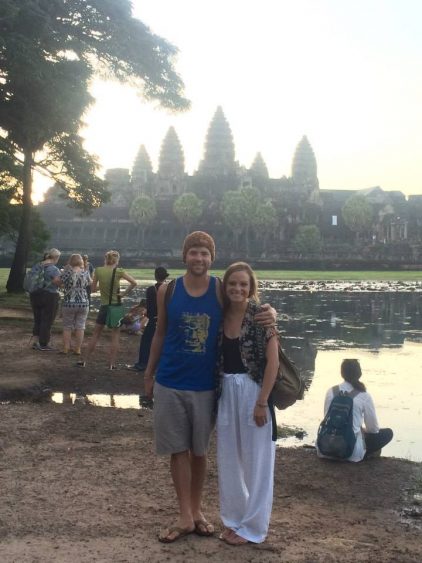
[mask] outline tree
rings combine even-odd
[[[299,227],[293,241],[293,246],[299,253],[307,255],[317,254],[321,252],[322,246],[322,241],[320,232],[317,226],[313,225],[304,225]]]
[[[372,224],[373,218],[372,207],[363,196],[357,195],[352,195],[346,202],[342,209],[342,215],[345,223],[349,229],[356,233],[356,240],[358,240],[359,234],[363,233],[369,229]]]
[[[157,215],[156,206],[154,200],[150,197],[145,195],[141,195],[133,201],[128,214],[134,223],[140,226],[141,234],[141,246],[144,247],[145,231],[153,222]]]
[[[270,233],[273,232],[277,225],[277,212],[271,201],[267,201],[266,203],[259,203],[252,217],[252,225],[257,237],[258,238],[262,238],[263,244],[263,248],[265,251],[267,244],[267,240]]]
[[[240,191],[229,190],[224,194],[221,206],[221,211],[224,222],[233,233],[235,240],[235,249],[239,250],[239,238],[245,227],[247,220],[246,216],[247,208],[246,210],[247,204],[245,199]]]
[[[186,235],[192,230],[192,225],[202,216],[202,201],[194,193],[186,192],[177,198],[173,206],[173,212],[181,224],[185,226]]]
[[[0,7],[0,155],[3,162],[8,162],[10,174],[18,180],[22,204],[22,215],[16,249],[7,285],[8,291],[20,291],[22,287],[32,229],[32,170],[41,168],[49,174],[67,194],[75,207],[85,212],[107,200],[106,184],[96,174],[98,167],[96,159],[83,149],[83,140],[78,133],[82,124],[82,116],[93,100],[88,91],[89,83],[95,74],[111,76],[120,81],[129,83],[138,88],[147,100],[156,100],[163,106],[174,110],[188,108],[188,102],[183,96],[183,83],[174,69],[174,60],[177,50],[165,40],[154,34],[140,21],[132,17],[132,6],[129,0],[2,0]]]

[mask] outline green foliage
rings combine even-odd
[[[305,225],[299,227],[297,231],[296,235],[293,241],[293,245],[298,252],[305,255],[309,255],[316,254],[321,252],[322,246],[322,240],[320,232],[318,228],[314,225]]]
[[[266,201],[268,202],[258,204],[251,218],[252,225],[256,233],[257,237],[261,237],[265,239],[277,226],[277,212],[274,206],[271,201]]]
[[[137,88],[144,97],[172,110],[188,108],[189,103],[183,95],[183,83],[174,68],[175,47],[153,33],[140,21],[132,17],[132,3],[128,0],[2,0],[0,7],[0,163],[8,175],[7,184],[10,189],[14,185],[16,199],[22,198],[23,210],[16,250],[8,284],[8,291],[21,291],[31,235],[32,189],[32,169],[41,168],[49,174],[64,191],[74,206],[85,212],[107,200],[106,183],[97,176],[98,165],[95,158],[85,151],[79,132],[82,125],[82,116],[93,100],[87,89],[94,75],[110,76]]]
[[[157,215],[157,211],[156,207],[155,202],[152,198],[146,195],[141,195],[133,201],[132,205],[129,211],[129,215],[132,221],[136,224],[140,226],[142,235],[142,239],[141,243],[144,247],[144,238],[146,229],[152,224]]]
[[[186,192],[177,198],[173,206],[173,212],[181,224],[185,225],[186,232],[190,232],[192,224],[196,222],[201,217],[203,209],[203,203],[194,193]]]
[[[357,195],[352,195],[346,202],[342,209],[342,215],[346,225],[349,229],[358,234],[364,232],[370,228],[373,220],[373,212],[371,206],[363,196]]]

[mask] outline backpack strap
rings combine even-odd
[[[175,290],[176,280],[177,279],[173,279],[167,284],[166,291],[164,299],[166,310],[170,301],[173,296]]]
[[[332,392],[334,397],[339,395],[340,393],[340,389],[339,385],[335,385],[337,386],[332,387]]]
[[[109,305],[111,305],[112,301],[112,296],[114,283],[116,272],[116,266],[113,270],[111,280],[110,290],[109,301]],[[119,299],[119,295],[117,295],[118,301]]]
[[[335,385],[337,386],[332,387],[332,392],[334,397],[340,395],[340,394],[343,395],[351,397],[353,400],[361,391],[354,389],[349,392],[345,391],[341,391],[339,385]]]

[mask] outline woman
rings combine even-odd
[[[44,285],[42,289],[38,289],[30,294],[30,300],[33,311],[34,317],[33,336],[38,337],[38,341],[33,344],[33,349],[40,351],[51,351],[54,349],[49,345],[51,334],[51,328],[56,316],[60,297],[59,292],[59,287],[61,283],[60,271],[57,266],[58,261],[61,253],[58,249],[53,248],[44,254],[41,264],[44,270]]]
[[[121,268],[117,268],[120,258],[119,252],[110,249],[105,255],[105,261],[104,266],[95,269],[91,288],[94,293],[99,285],[101,304],[97,317],[93,334],[88,344],[86,354],[86,359],[77,363],[78,367],[85,367],[87,361],[94,350],[106,323],[108,304],[119,304],[122,297],[126,296],[135,288],[137,284],[136,280]],[[109,369],[113,370],[116,369],[116,362],[119,346],[120,327],[111,328],[111,344],[109,348]],[[120,295],[119,290],[121,278],[126,280],[129,284],[126,290]],[[115,275],[112,288],[111,285],[114,270]]]
[[[87,290],[92,281],[88,271],[84,267],[83,257],[79,254],[72,254],[61,275],[64,291],[62,307],[63,335],[63,354],[68,354],[71,347],[71,340],[72,330],[75,330],[75,340],[74,353],[80,356],[84,334],[86,321],[89,310],[89,300]]]
[[[364,383],[360,381],[362,373],[358,359],[344,359],[341,365],[341,375],[344,381],[337,386],[328,390],[326,394],[324,408],[324,416],[326,415],[336,392],[350,394],[353,398],[353,430],[356,437],[356,442],[352,454],[344,461],[359,462],[371,455],[380,454],[381,448],[392,440],[393,434],[392,430],[388,428],[380,429],[378,423],[374,403],[372,397],[366,390]],[[327,457],[322,454],[317,443],[317,453],[319,457]],[[364,423],[365,425],[365,431],[361,430]]]
[[[254,321],[254,316],[259,309],[256,277],[248,264],[240,262],[229,266],[223,279],[224,315],[219,366],[221,393],[218,404],[217,429],[217,455],[219,474],[220,514],[225,527],[221,537],[228,544],[238,546],[249,542],[262,543],[267,535],[272,505],[275,450],[272,428],[273,418],[268,401],[278,370],[278,338],[275,328],[265,328]]]

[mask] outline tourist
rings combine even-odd
[[[72,254],[68,263],[62,271],[61,277],[64,293],[62,307],[63,335],[63,354],[68,354],[71,349],[71,342],[72,330],[74,330],[75,338],[73,352],[77,355],[81,355],[81,348],[84,336],[85,326],[89,310],[89,303],[87,289],[92,282],[89,272],[84,266],[83,257],[79,254]]]
[[[146,315],[148,319],[148,322],[143,332],[140,342],[138,362],[133,365],[127,367],[132,370],[139,371],[144,371],[148,363],[152,340],[155,332],[157,320],[157,293],[159,288],[165,281],[169,274],[165,268],[160,266],[155,269],[154,275],[156,282],[155,284],[147,288],[146,295],[147,310]]]
[[[136,280],[123,269],[118,267],[120,256],[119,252],[110,249],[105,255],[105,259],[104,266],[95,269],[91,288],[94,293],[99,285],[101,305],[97,316],[93,334],[88,343],[85,359],[77,363],[78,367],[85,367],[88,360],[95,349],[99,338],[104,328],[106,322],[108,306],[120,303],[122,297],[127,296],[134,288],[137,284]],[[111,328],[111,344],[109,348],[109,369],[112,370],[116,369],[116,362],[119,346],[120,327]],[[126,280],[129,284],[124,292],[120,295],[120,279]],[[113,280],[113,271],[115,272]]]
[[[43,268],[43,287],[38,289],[30,294],[30,300],[34,315],[33,336],[37,337],[38,341],[34,342],[33,349],[40,351],[51,351],[54,349],[49,345],[51,334],[51,328],[57,314],[60,297],[59,292],[59,287],[61,283],[60,271],[57,265],[61,253],[58,249],[52,248],[44,254],[41,264]]]
[[[393,431],[389,428],[379,428],[374,403],[372,397],[366,390],[366,386],[360,380],[362,373],[358,359],[344,359],[341,365],[341,375],[344,381],[337,386],[328,389],[325,397],[324,410],[324,416],[326,415],[335,396],[339,393],[345,393],[352,397],[353,401],[353,430],[356,440],[352,453],[345,461],[355,462],[359,462],[371,456],[377,456],[381,453],[381,449],[391,441],[393,436]],[[323,455],[317,443],[317,453],[319,457],[328,457]],[[362,429],[363,424],[366,426]]]
[[[268,401],[278,372],[278,337],[275,327],[266,328],[258,324],[253,317],[260,309],[255,275],[250,266],[242,261],[230,266],[225,273],[223,281],[224,319],[220,337],[219,368],[221,394],[218,403],[217,428],[217,452],[221,519],[225,527],[220,537],[228,544],[236,546],[250,542],[261,543],[267,536],[272,506],[273,492],[276,432],[274,412]]]
[[[144,376],[145,396],[151,399],[154,391],[154,423],[156,450],[159,455],[169,455],[172,478],[179,504],[179,517],[175,524],[160,531],[159,540],[167,544],[193,532],[201,536],[214,535],[214,527],[204,516],[201,505],[203,488],[206,476],[208,444],[214,423],[215,401],[215,372],[217,356],[217,340],[219,327],[222,317],[222,294],[219,280],[207,273],[215,257],[215,246],[211,235],[197,230],[186,237],[183,246],[183,259],[187,272],[173,283],[160,286],[157,297],[158,311],[157,326],[153,340],[148,364]],[[266,305],[260,315],[261,321],[267,324],[275,324],[275,311]],[[153,375],[159,361],[155,385]],[[166,292],[171,290],[172,294],[166,296]]]
[[[85,254],[81,257],[83,258],[84,269],[88,272],[91,279],[93,278],[94,271],[94,267],[90,261],[89,263],[89,258],[87,254]],[[87,292],[89,304],[89,308],[91,304],[91,289],[90,284],[87,288]]]

